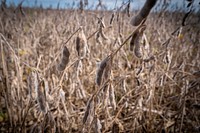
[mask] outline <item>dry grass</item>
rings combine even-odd
[[[77,10],[60,10],[24,9],[22,14],[18,9],[14,14],[12,9],[8,9],[0,13],[0,47],[1,51],[0,66],[0,91],[1,95],[0,112],[0,132],[30,132],[34,133],[41,132],[110,132],[114,133],[123,132],[199,132],[200,118],[200,78],[199,74],[200,68],[200,45],[200,27],[197,15],[192,15],[187,19],[189,24],[181,28],[182,32],[171,34],[176,28],[180,27],[184,14],[176,12],[172,13],[167,12],[163,12],[159,14],[150,14],[144,25],[140,25],[137,29],[129,24],[130,18],[122,13],[115,13],[99,11],[84,11],[81,13]],[[132,36],[136,38],[131,40]]]

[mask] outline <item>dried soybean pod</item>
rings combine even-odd
[[[111,105],[114,110],[116,110],[116,105],[115,94],[113,85],[110,85],[109,90],[109,97]]]
[[[114,14],[113,12],[110,20],[110,26],[112,24],[115,16],[115,12]]]
[[[89,3],[88,2],[88,0],[84,0],[84,4],[86,7]]]
[[[79,57],[80,55],[80,40],[81,42],[80,37],[77,37],[76,40],[76,50],[78,54]]]
[[[58,66],[57,65],[57,70],[62,71],[65,69],[69,61],[70,52],[69,51],[67,47],[65,45],[64,47],[62,55],[62,58]]]
[[[124,10],[124,14],[125,12],[129,18],[130,16],[130,0]]]
[[[134,35],[133,33],[130,43],[130,51],[133,51],[134,45],[134,41],[136,38],[139,31],[137,31]]]
[[[144,24],[142,27],[133,34],[130,42],[130,51],[134,51],[133,50],[135,44],[135,40],[137,39],[137,36],[141,35],[139,34],[143,34],[143,33],[146,28],[146,27]]]
[[[114,121],[112,128],[112,133],[119,133],[119,125],[115,122]]]
[[[30,73],[27,80],[29,93],[31,99],[33,99],[33,94],[34,90],[33,90],[35,86],[35,90],[37,90],[38,86],[38,83],[37,76],[34,72],[30,72]]]
[[[130,17],[130,0],[127,6],[127,16]]]
[[[94,119],[95,129],[95,133],[101,133],[102,126],[100,121],[99,118],[98,119],[96,115]]]
[[[82,57],[86,56],[87,48],[87,41],[86,37],[82,28],[81,29],[81,30],[76,40],[76,50],[78,54],[78,56]]]
[[[136,57],[141,58],[142,56],[142,51],[141,47],[139,43],[136,43],[135,47],[134,52],[136,56]],[[138,40],[140,39],[135,39]]]
[[[37,91],[37,101],[42,112],[45,113],[47,112],[46,103],[45,93],[44,88],[44,81],[41,81],[39,84]]]
[[[104,34],[102,27],[101,27],[99,32],[101,35],[101,36],[104,40],[108,40],[107,36]]]
[[[107,56],[100,64],[97,71],[96,80],[97,85],[100,86],[102,82],[103,78],[105,80],[107,80],[110,74],[110,70],[111,66],[110,67],[111,61],[111,60],[110,56]]]
[[[87,121],[89,124],[92,122],[94,115],[94,101],[93,97],[91,98],[90,98],[87,104],[86,110],[83,118],[83,123],[84,125]]]
[[[196,78],[200,78],[200,70],[198,71],[196,71],[192,73],[194,77],[195,76]]]
[[[130,25],[137,26],[138,26],[142,21],[143,20],[147,17],[154,5],[156,4],[157,0],[146,0],[146,1],[144,5],[138,14],[132,18],[130,23],[132,24]]]
[[[143,55],[141,46],[141,42],[144,30],[146,29],[146,28],[145,24],[144,26],[140,28],[136,35],[135,40],[134,38],[134,43],[135,47],[134,52],[136,56],[136,57],[141,58]]]

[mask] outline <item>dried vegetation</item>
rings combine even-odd
[[[148,18],[144,24],[140,24],[137,28],[130,25],[130,18],[122,12],[89,11],[69,10],[18,9],[16,10],[5,8],[0,14],[0,48],[1,52],[0,65],[0,132],[29,132],[33,133],[44,132],[88,132],[103,133],[110,132],[114,133],[123,132],[200,132],[200,60],[200,28],[198,15],[190,14],[186,21],[187,25],[181,26],[182,20],[184,13],[172,12],[174,13],[166,12],[150,14]]]

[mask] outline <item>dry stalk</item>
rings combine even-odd
[[[3,68],[3,73],[5,77],[6,83],[6,87],[4,87],[3,91],[4,89],[4,91],[6,103],[6,107],[8,112],[8,116],[11,127],[13,126],[13,119],[11,113],[12,115],[12,110],[10,108],[10,101],[8,88],[9,90],[10,86],[10,85],[8,81],[9,81],[7,68],[6,65],[7,67],[5,59],[4,48],[2,43],[2,39],[0,40],[1,48],[1,55],[2,59],[1,57]]]
[[[40,55],[36,66],[36,69],[39,69],[39,67],[42,57],[42,55]]]
[[[104,131],[102,132],[105,133],[112,124],[116,121],[118,116],[119,116],[122,111],[122,110],[125,106],[125,104],[123,104],[120,108],[115,116],[111,122],[107,125],[106,126]]]
[[[60,92],[60,94],[61,102],[63,106],[65,114],[66,119],[68,122],[69,118],[69,113],[66,107],[65,102],[65,93],[61,87]]]
[[[103,17],[99,18],[100,17],[96,17],[98,18],[98,24],[100,24],[100,27],[105,28],[106,27],[104,21]]]
[[[16,61],[19,62],[20,62],[20,59],[19,58],[16,54],[10,43],[8,42],[4,36],[4,34],[3,36],[0,32],[0,35],[5,42],[7,44],[14,56]],[[40,71],[38,72],[42,71],[38,69],[29,65],[29,64],[25,62],[21,62],[22,63],[27,66],[27,67],[36,71]],[[17,62],[17,64],[18,64],[18,63]],[[19,67],[19,66],[18,65],[18,67]]]
[[[77,76],[77,81],[79,86],[80,96],[81,99],[86,98],[86,93],[81,82],[80,78],[78,77]]]
[[[99,29],[94,32],[88,37],[87,36],[87,40],[88,40],[94,36],[95,34],[99,32]]]
[[[99,33],[100,29],[99,27],[97,30],[90,35],[89,36],[88,38],[87,36],[87,40],[89,40],[97,33]],[[112,28],[112,26],[108,26],[108,27],[102,29],[102,31],[106,30],[110,28]]]

